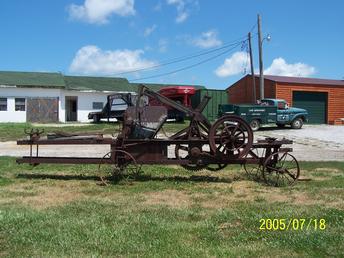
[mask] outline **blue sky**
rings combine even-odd
[[[247,53],[239,46],[232,50],[227,45],[245,36],[256,23],[258,13],[262,15],[263,35],[271,34],[271,42],[264,41],[264,68],[268,74],[344,79],[344,14],[344,1],[295,1],[257,1],[157,0],[61,0],[57,1],[35,0],[30,1],[18,0],[3,0],[1,4],[0,13],[1,27],[0,70],[61,72],[65,74],[102,76],[121,76],[139,82],[204,85],[210,88],[224,89],[243,76],[248,70]],[[160,65],[166,61],[199,53],[203,53],[210,50],[214,52],[173,64],[128,74],[118,75],[120,73]],[[175,71],[204,61],[206,59],[213,59],[198,66],[176,73],[149,79],[139,79]],[[257,72],[258,64],[257,37],[253,41],[254,63]],[[256,37],[257,28],[252,31]],[[227,50],[226,54],[218,55]]]

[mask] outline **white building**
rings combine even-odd
[[[83,122],[88,122],[88,113],[94,111],[100,111],[106,103],[107,99],[107,95],[117,92],[135,92],[137,87],[129,83],[126,79],[122,78],[93,77],[75,76],[64,76],[59,73],[14,72],[0,72],[0,122],[68,122],[72,121]]]

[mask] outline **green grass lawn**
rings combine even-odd
[[[118,181],[108,186],[99,186],[96,166],[88,165],[43,165],[33,168],[27,165],[16,165],[14,158],[0,157],[0,256],[13,257],[34,256],[38,257],[93,256],[194,257],[217,256],[285,257],[298,256],[343,257],[344,251],[344,162],[301,162],[302,176],[311,180],[302,181],[292,187],[276,188],[248,180],[240,166],[231,166],[220,172],[211,174],[203,171],[195,173],[190,173],[179,167],[147,166],[143,168],[143,174],[133,181]],[[301,230],[259,230],[261,218],[291,219],[325,219],[327,225],[324,230],[305,229]]]
[[[26,137],[24,130],[25,128],[44,129],[44,135],[57,131],[71,133],[83,133],[87,132],[92,133],[115,134],[118,133],[122,125],[118,123],[109,123],[101,122],[103,123],[94,124],[92,123],[80,126],[73,126],[53,127],[48,124],[40,125],[36,125],[28,123],[0,123],[0,141],[14,141]],[[188,125],[188,120],[184,123],[165,123],[163,127],[166,133],[174,133],[184,128]]]

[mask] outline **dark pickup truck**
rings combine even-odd
[[[255,105],[249,104],[237,105],[225,104],[219,105],[219,116],[222,116],[226,114],[234,114],[239,116],[246,120],[254,131],[258,130],[263,124],[269,124],[274,123],[279,127],[283,127],[290,124],[293,129],[298,129],[302,128],[304,122],[308,122],[308,114],[307,110],[293,107],[289,107],[286,101],[282,99],[263,99],[259,104]]]
[[[101,111],[95,112],[90,112],[88,115],[88,119],[92,120],[96,123],[100,121],[101,119],[106,118],[109,120],[111,118],[115,118],[118,120],[122,121],[123,119],[123,115],[126,110],[129,106],[133,106],[136,100],[135,96],[130,93],[115,93],[117,94],[108,95],[107,98],[107,102],[103,109]]]

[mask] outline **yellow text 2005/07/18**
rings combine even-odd
[[[288,218],[290,219],[282,218],[263,218],[259,220],[259,230],[264,231],[286,231],[291,230],[295,231],[314,230],[325,230],[327,225],[326,224],[326,220],[322,218],[321,219],[311,218],[308,219],[304,218]]]

